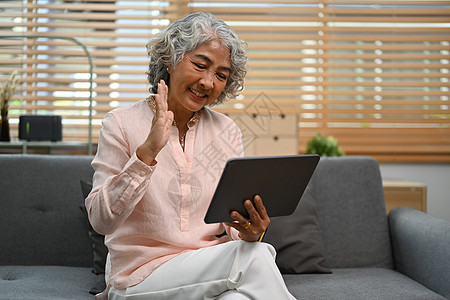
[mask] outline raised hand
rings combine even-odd
[[[168,87],[162,79],[158,85],[158,91],[155,97],[156,103],[156,112],[152,122],[152,126],[149,135],[143,144],[136,150],[137,157],[147,164],[152,165],[156,164],[156,156],[166,144],[170,135],[170,129],[172,125],[174,117],[173,112],[168,110],[168,105],[167,101],[168,97]]]

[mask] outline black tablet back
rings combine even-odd
[[[267,210],[270,217],[289,215],[293,213],[320,159],[319,155],[294,155],[290,156],[251,157],[235,158],[231,159],[227,162],[204,220],[207,223],[213,223],[233,221],[229,213],[234,210],[246,217],[249,217],[244,207],[243,202],[248,199],[253,200],[254,195],[260,195]]]

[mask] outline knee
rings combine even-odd
[[[228,290],[217,297],[216,300],[251,300],[252,298],[243,293],[240,292],[236,290]]]
[[[239,245],[243,250],[244,251],[250,251],[255,255],[268,256],[268,255],[275,259],[276,255],[276,251],[274,247],[270,244],[262,242],[251,242],[239,241]]]

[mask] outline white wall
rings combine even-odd
[[[423,183],[427,185],[427,213],[438,218],[450,221],[450,164],[446,163],[437,164],[427,163],[380,163],[380,168],[383,179],[398,179],[419,182]]]

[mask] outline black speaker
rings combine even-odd
[[[42,141],[62,141],[62,120],[61,116],[51,115],[21,115],[19,118],[19,139],[31,141],[33,140]]]

